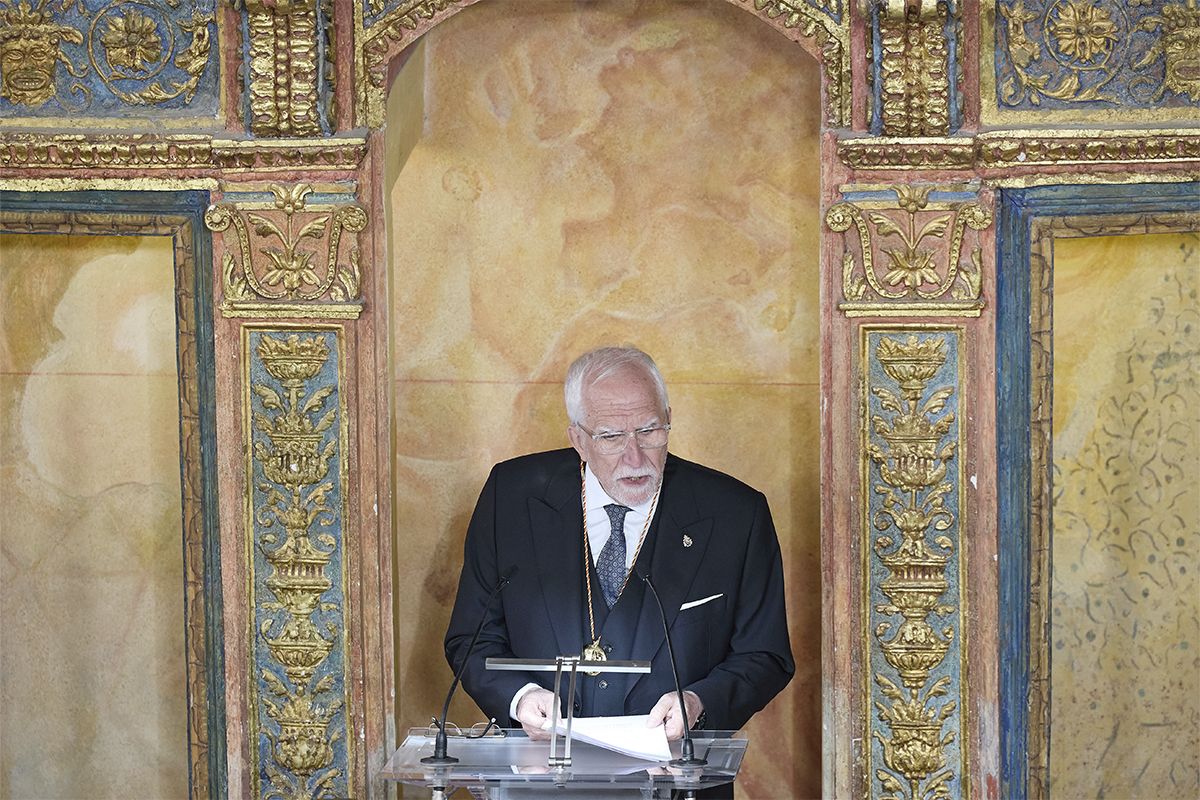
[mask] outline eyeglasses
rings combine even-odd
[[[494,718],[487,722],[479,722],[464,730],[454,723],[447,721],[446,726],[446,733],[448,737],[461,737],[471,739],[487,737],[505,737],[508,733],[498,726]],[[436,736],[438,730],[439,722],[438,718],[431,718],[431,723],[426,732],[427,737],[432,738]]]
[[[624,451],[631,437],[635,437],[637,445],[640,449],[659,449],[667,445],[668,433],[671,428],[670,424],[649,426],[630,431],[618,431],[594,433],[578,422],[574,424],[591,438],[600,454],[614,455]]]

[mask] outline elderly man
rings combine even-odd
[[[657,606],[639,576],[649,574],[666,610],[691,727],[738,730],[788,683],[794,671],[787,630],[780,550],[765,496],[733,478],[668,453],[671,416],[665,384],[652,358],[635,348],[604,348],[584,354],[569,369],[564,389],[571,448],[528,455],[494,466],[481,494],[467,532],[464,563],[444,651],[453,670],[459,668],[480,617],[487,617],[463,675],[463,686],[484,712],[504,724],[514,720],[534,739],[549,736],[542,726],[552,713],[551,674],[485,670],[487,657],[552,659],[559,655],[652,661],[651,674],[581,676],[575,711],[578,716],[649,714],[648,725],[665,724],[668,739],[681,738],[684,726]],[[490,592],[516,566],[510,583],[486,609]]]

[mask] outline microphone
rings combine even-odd
[[[433,755],[421,758],[421,763],[435,765],[446,765],[459,762],[458,758],[447,755],[447,744],[446,723],[450,702],[465,670],[471,653],[486,621],[489,608],[502,589],[508,584],[518,568],[515,564],[499,581],[488,597],[476,629],[465,653],[461,664],[453,680],[445,700],[441,717],[437,724],[438,731],[436,735]]]
[[[707,760],[703,758],[697,758],[694,753],[694,747],[690,732],[691,723],[688,718],[685,698],[679,681],[678,670],[666,617],[660,598],[648,575],[637,573],[651,591],[659,611],[664,630],[670,663],[683,717],[683,739],[681,747],[681,757],[668,762],[673,766],[680,767],[699,767],[708,764]]]

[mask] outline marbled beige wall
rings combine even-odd
[[[1176,799],[1200,797],[1200,308],[1200,235],[1164,234],[1056,240],[1054,258],[1054,485],[1051,608],[1051,796]]]
[[[423,62],[404,68],[425,70],[424,131],[390,188],[392,359],[394,377],[397,710],[400,727],[427,723],[451,678],[441,644],[456,585],[466,523],[491,464],[517,454],[567,445],[559,384],[572,357],[597,344],[634,342],[656,357],[672,389],[672,451],[736,475],[767,493],[787,564],[790,626],[799,671],[793,684],[748,727],[753,742],[738,791],[741,798],[816,797],[820,792],[820,666],[818,342],[818,170],[819,83],[816,62],[768,25],[725,2],[497,2],[471,6],[425,36]],[[465,697],[451,709],[454,722],[473,723],[480,714]]]
[[[0,242],[0,700],[0,798],[187,797],[187,735],[173,255],[171,237],[85,237],[2,234]]]

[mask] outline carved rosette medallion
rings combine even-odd
[[[944,193],[945,199],[931,198],[932,187],[900,186],[885,192],[863,192],[845,195],[853,199],[833,205],[826,213],[826,223],[833,232],[843,233],[842,297],[838,307],[848,316],[905,316],[924,315],[977,316],[983,307],[982,286],[984,255],[978,232],[992,225],[993,213],[970,193]],[[888,193],[895,195],[895,201],[883,199]]]
[[[868,796],[882,800],[945,800],[966,797],[965,653],[962,514],[962,479],[958,398],[961,392],[959,329],[926,326],[906,329],[863,328],[864,385],[863,498],[867,498],[863,522],[865,687]]]
[[[152,107],[156,113],[185,110],[199,114],[215,111],[217,96],[217,60],[214,56],[213,37],[216,27],[213,0],[201,0],[185,5],[173,0],[130,0],[87,3],[64,0],[0,0],[0,117],[43,116],[80,113],[103,117],[128,114],[130,106]]]
[[[357,318],[362,309],[360,251],[356,235],[367,227],[366,212],[347,195],[338,201],[308,205],[306,199],[313,192],[309,185],[301,184],[288,187],[272,186],[273,203],[252,195],[250,200],[213,204],[204,215],[208,229],[221,233],[233,228],[233,235],[225,234],[222,268],[224,297],[221,308],[225,316],[271,318],[298,316],[325,318]]]
[[[1158,109],[1182,109],[1200,104],[1200,8],[1195,0],[997,0],[994,19],[995,56],[994,60],[995,106],[998,111],[1041,111],[1033,120],[1046,125],[1048,111],[1072,109],[1075,123],[1086,110],[1109,123],[1118,121],[1145,124],[1146,112]],[[1165,119],[1180,118],[1177,111]]]
[[[346,645],[346,563],[342,523],[345,479],[345,418],[340,399],[340,331],[331,329],[273,330],[246,328],[244,338],[246,427],[251,445],[247,457],[252,658],[252,692],[254,796],[266,800],[295,800],[348,796],[350,755]]]

